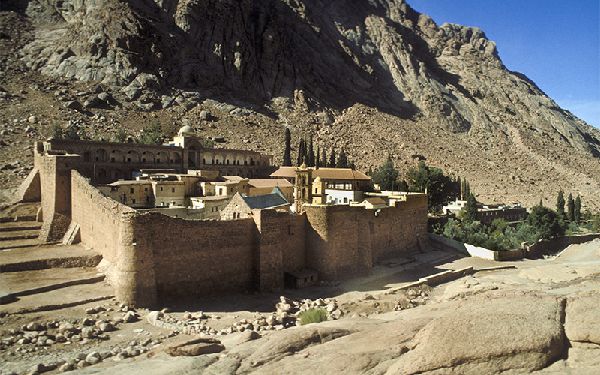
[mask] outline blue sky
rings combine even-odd
[[[409,4],[419,12],[430,15],[438,25],[448,22],[480,27],[486,34],[488,38],[496,42],[501,58],[508,69],[523,73],[535,82],[541,89],[561,106],[592,125],[600,127],[600,0],[408,0]]]

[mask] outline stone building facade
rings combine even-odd
[[[201,140],[190,135],[186,140],[185,147],[174,145],[149,145],[133,143],[118,143],[91,141],[50,140],[36,144],[36,151],[41,154],[61,154],[77,155],[81,157],[79,169],[81,173],[90,178],[96,184],[108,183],[121,179],[131,179],[133,174],[141,170],[154,169],[170,170],[183,173],[193,169],[214,170],[219,171],[221,175],[234,175],[251,178],[258,177],[267,177],[274,170],[272,156],[262,154],[252,151],[228,149],[207,149],[202,146]]]

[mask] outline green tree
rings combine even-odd
[[[311,167],[314,167],[315,165],[315,156],[314,149],[313,138],[311,134],[309,145],[308,147],[307,158],[307,165]]]
[[[64,131],[62,127],[59,124],[55,123],[52,128],[52,134],[51,136],[53,139],[60,140],[64,138]]]
[[[536,234],[537,239],[547,239],[558,236],[564,235],[565,231],[565,227],[558,214],[554,211],[544,206],[539,205],[533,207],[529,215],[526,220],[527,224],[535,228],[537,235]]]
[[[326,148],[323,148],[323,149],[320,166],[323,167],[327,167],[328,165],[328,160],[327,155]]]
[[[292,166],[291,157],[291,134],[290,129],[286,127],[284,137],[284,148],[283,161],[282,165],[285,166]]]
[[[573,197],[571,193],[570,193],[567,200],[567,211],[568,209],[567,216],[567,220],[572,221],[574,221],[575,217],[575,209]]]
[[[143,128],[141,133],[138,139],[138,143],[154,145],[158,145],[162,144],[165,137],[164,133],[163,133],[161,125],[159,121],[153,121]]]
[[[336,155],[335,148],[332,148],[331,153],[329,159],[328,167],[335,168],[336,166]]]
[[[578,223],[581,221],[581,204],[582,204],[580,196],[578,196],[575,198],[574,207],[574,221]]]
[[[115,142],[120,143],[125,143],[127,140],[128,135],[124,128],[120,127],[117,131],[113,139]]]
[[[319,167],[320,169],[321,163],[320,149],[318,145],[317,144],[317,149],[315,159],[315,166],[318,170]]]
[[[455,184],[450,177],[445,175],[441,169],[433,167],[428,167],[422,160],[417,166],[409,168],[406,176],[408,185],[410,190],[413,191],[423,192],[427,191],[429,202],[429,208],[437,209],[455,197]]]
[[[458,195],[458,199],[462,200],[464,199],[463,192],[463,182],[460,176],[459,176],[457,180],[458,188],[459,190]]]
[[[463,209],[464,213],[463,214],[463,219],[468,222],[470,222],[477,221],[478,217],[477,216],[477,202],[475,196],[471,193],[467,198],[465,207]]]
[[[305,141],[302,137],[299,141],[298,149],[297,162],[296,166],[301,166],[302,164],[306,162],[306,143]]]
[[[404,180],[400,180],[397,183],[397,187],[396,185],[395,190],[404,192],[408,192],[409,190],[408,183]]]
[[[594,216],[591,221],[592,221],[592,231],[597,233],[600,232],[600,214],[598,214]]]
[[[388,156],[387,160],[378,168],[373,172],[372,177],[373,182],[379,185],[381,190],[393,190],[396,184],[399,175],[398,171],[394,167],[392,159]]]
[[[63,139],[70,140],[80,140],[81,138],[79,132],[80,132],[80,128],[77,124],[72,124],[68,126],[63,135]]]
[[[558,215],[564,218],[565,216],[565,204],[564,193],[562,189],[561,189],[558,194],[557,199],[557,208],[556,210]]]
[[[339,168],[348,168],[348,161],[347,156],[343,148],[342,147],[340,154],[336,163],[336,167]]]

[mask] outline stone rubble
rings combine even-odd
[[[219,316],[209,316],[201,311],[195,313],[185,312],[180,320],[175,316],[162,311],[150,311],[146,316],[146,321],[154,326],[172,330],[173,332],[189,335],[196,335],[201,334],[211,336],[221,336],[241,332],[254,332],[259,333],[284,329],[300,325],[298,315],[304,311],[316,308],[320,308],[326,311],[329,320],[338,320],[344,315],[335,299],[318,299],[314,300],[306,299],[297,301],[281,296],[279,301],[275,306],[275,312],[265,315],[258,316],[254,319],[242,319],[225,328],[218,330],[210,326],[210,320],[219,320]]]

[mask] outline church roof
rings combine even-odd
[[[315,169],[311,167],[312,171],[312,175],[314,178],[319,177],[323,180],[363,180],[368,181],[372,179],[363,173],[349,168],[321,168]],[[295,178],[297,167],[280,167],[279,169],[270,175],[271,177],[284,178]]]
[[[288,205],[289,203],[285,198],[279,189],[277,187],[274,188],[272,193],[263,195],[253,196],[241,196],[244,201],[250,209],[265,209],[278,207]]]

